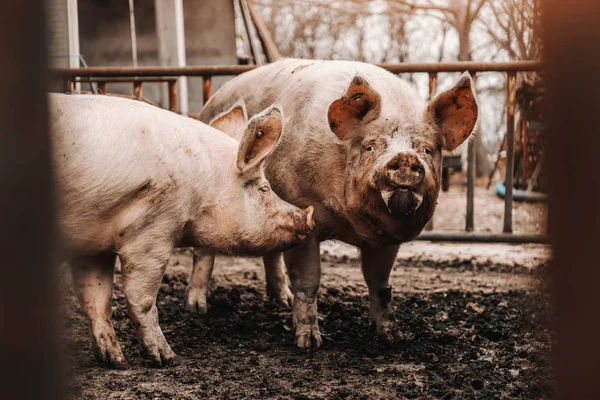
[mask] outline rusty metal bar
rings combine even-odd
[[[55,75],[66,77],[112,77],[181,76],[220,76],[237,75],[257,68],[252,65],[235,65],[223,66],[216,65],[212,66],[161,67],[94,67],[71,69],[73,68],[55,68],[50,71]],[[379,66],[393,73],[424,73],[457,72],[469,71],[474,72],[506,72],[529,71],[542,71],[543,64],[539,61],[520,61],[518,62],[494,63],[460,62],[450,63],[398,64],[379,64]]]
[[[73,93],[73,80],[70,78],[66,78],[64,82],[65,86],[65,92],[68,93]]]
[[[429,101],[431,101],[435,95],[437,90],[438,77],[437,72],[430,72],[429,75]]]
[[[210,76],[206,76],[204,77],[203,78],[203,97],[204,105],[210,99],[211,95],[211,80],[212,80]]]
[[[509,72],[507,76],[507,154],[506,163],[505,188],[505,209],[503,233],[512,233],[512,214],[513,192],[514,162],[514,142],[516,95],[516,72]]]
[[[106,86],[107,88],[107,84],[106,81],[98,81],[97,88],[97,92],[101,94],[105,94],[107,93]]]
[[[468,150],[467,157],[468,161],[467,170],[467,202],[466,209],[465,230],[471,233],[474,229],[474,188],[476,176],[476,141],[473,136],[468,143]],[[473,76],[473,84],[475,85],[477,77],[474,73]]]
[[[140,81],[134,81],[133,86],[134,84],[134,95],[139,99],[141,99],[143,97],[143,93],[142,82]]]
[[[529,151],[528,146],[529,146],[527,134],[528,134],[527,129],[527,125],[525,122],[523,114],[522,113],[519,119],[519,132],[522,144],[522,161],[523,159],[522,168],[522,183],[525,183],[528,175],[529,169]]]
[[[470,139],[468,145],[468,154],[467,158],[468,162],[467,169],[467,202],[466,209],[465,230],[468,232],[472,232],[474,229],[474,185],[476,174],[476,144],[475,139]]]
[[[118,83],[130,83],[138,81],[144,83],[156,83],[167,82],[175,79],[171,77],[145,77],[141,78],[135,77],[86,77],[84,78],[76,78],[74,82],[83,83],[93,82]]]
[[[420,73],[445,72],[461,72],[468,71],[472,73],[483,72],[506,72],[529,71],[541,71],[543,67],[542,61],[520,61],[518,62],[492,63],[466,62],[442,63],[404,64],[379,64],[379,66],[393,73]]]
[[[438,79],[437,73],[429,73],[429,101],[431,101],[434,97],[437,89],[437,85]],[[425,230],[430,231],[432,231],[434,227],[433,216],[432,217],[425,227]]]
[[[439,242],[440,241],[449,242],[493,243],[534,243],[545,244],[550,242],[550,238],[548,236],[532,234],[518,234],[496,233],[469,232],[459,231],[436,231],[432,232],[422,232],[415,240]]]
[[[169,102],[169,110],[176,112],[177,110],[177,90],[176,81],[173,80],[168,82]]]

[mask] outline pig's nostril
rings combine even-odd
[[[389,169],[392,170],[398,170],[400,168],[398,164],[396,163],[397,164],[393,164],[389,166]]]
[[[415,164],[411,166],[411,170],[414,172],[420,172],[422,171],[422,167],[420,165],[416,164]]]

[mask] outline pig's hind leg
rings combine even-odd
[[[137,336],[151,361],[157,366],[165,366],[173,362],[176,356],[167,342],[159,325],[158,312],[156,304],[157,293],[160,286],[165,269],[174,245],[163,239],[170,237],[169,232],[160,229],[153,232],[146,232],[123,246],[119,251],[122,267],[123,286],[127,302],[129,314],[137,329]]]
[[[207,298],[208,288],[214,265],[215,254],[213,250],[202,248],[195,248],[193,258],[193,269],[188,284],[185,301],[186,308],[190,311],[205,314],[207,313]]]
[[[267,295],[278,304],[287,308],[291,307],[294,298],[288,285],[285,263],[284,262],[283,253],[271,253],[263,257],[264,266],[265,270]]]
[[[102,254],[102,255],[79,257],[72,260],[71,265],[74,287],[82,308],[90,322],[93,350],[98,360],[105,363],[114,368],[123,369],[128,368],[127,361],[123,355],[111,321],[111,302],[116,255],[112,254]]]
[[[316,237],[311,237],[298,246],[284,253],[285,264],[287,266],[292,287],[294,298],[292,310],[292,318],[295,328],[296,345],[301,348],[319,348],[322,344],[322,339],[318,324],[317,313],[317,296],[320,286],[321,269],[320,260],[320,243]]]

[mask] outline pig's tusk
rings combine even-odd
[[[389,207],[389,201],[394,192],[393,191],[389,191],[385,190],[381,192],[381,195],[384,201],[389,212],[392,213],[391,209]]]
[[[307,214],[307,227],[308,227],[310,231],[313,231],[315,227],[314,216],[314,207],[312,206],[308,206],[305,210]]]

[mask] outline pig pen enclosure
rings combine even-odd
[[[515,85],[517,72],[539,70],[539,62],[480,64],[475,63],[383,66],[395,72],[428,72],[430,96],[437,91],[437,73],[469,70],[473,74],[492,71],[507,73],[507,144],[506,193],[503,201],[481,181],[475,179],[474,168],[468,168],[466,175],[453,175],[450,191],[441,193],[432,224],[420,236],[426,240],[403,245],[391,275],[396,321],[405,338],[391,345],[378,338],[371,327],[367,291],[356,250],[336,242],[322,245],[322,283],[318,298],[319,322],[325,340],[322,350],[305,352],[294,347],[291,312],[266,299],[263,264],[260,259],[218,257],[212,281],[206,316],[185,310],[184,298],[192,261],[190,249],[179,249],[170,260],[158,296],[159,321],[166,338],[179,357],[177,365],[156,369],[144,358],[127,311],[119,273],[116,277],[112,308],[115,329],[131,368],[125,371],[109,370],[94,360],[86,320],[70,288],[68,268],[64,269],[65,328],[72,377],[69,390],[74,398],[149,398],[279,398],[300,399],[304,398],[531,399],[552,398],[553,371],[548,357],[556,342],[555,334],[548,326],[551,312],[545,288],[550,250],[546,244],[546,205],[512,202],[515,130]],[[76,82],[94,81],[103,93],[108,83],[131,79],[136,97],[143,98],[142,83],[168,82],[170,110],[177,111],[177,75],[202,76],[204,100],[211,96],[211,76],[239,74],[254,66],[218,66],[175,68],[92,68],[81,70],[58,70],[70,92]],[[468,158],[471,167],[474,153],[471,147]]]
[[[389,345],[376,335],[370,321],[368,296],[356,249],[330,241],[321,246],[322,282],[318,298],[319,322],[324,339],[323,349],[303,352],[294,346],[291,312],[266,299],[264,272],[260,259],[218,256],[208,298],[208,314],[200,315],[186,310],[184,304],[187,281],[193,265],[190,249],[177,250],[170,259],[157,299],[161,329],[178,357],[178,364],[159,369],[153,368],[143,355],[132,323],[128,317],[120,274],[116,275],[112,306],[115,329],[131,368],[124,371],[110,370],[94,360],[87,321],[72,292],[68,268],[63,268],[64,328],[67,340],[71,377],[69,391],[73,398],[90,399],[120,398],[125,399],[281,398],[286,399],[338,398],[491,399],[552,399],[554,378],[549,356],[556,343],[555,333],[549,328],[550,308],[546,287],[547,265],[551,250],[546,246],[545,205],[513,202],[513,179],[520,179],[515,170],[515,145],[524,125],[516,123],[516,74],[540,70],[540,62],[391,64],[381,66],[394,73],[427,73],[430,99],[438,90],[438,74],[469,71],[475,79],[479,73],[506,73],[506,164],[504,201],[475,178],[474,141],[469,144],[467,171],[441,195],[433,221],[420,237],[437,242],[419,241],[402,246],[391,275],[396,323],[405,338]],[[237,75],[256,67],[251,65],[225,66],[167,67],[94,67],[82,69],[54,69],[69,92],[85,87],[101,93],[110,92],[109,85],[131,81],[134,97],[144,100],[144,87],[153,83],[165,86],[168,102],[161,105],[179,113],[185,108],[179,103],[178,82],[181,76],[200,78],[204,103],[212,96],[213,77]],[[267,62],[279,58],[276,49],[264,35]]]
[[[550,308],[545,290],[549,247],[539,244],[496,244],[434,243],[419,241],[402,246],[391,277],[397,325],[404,333],[404,341],[390,345],[379,339],[370,326],[367,292],[356,249],[334,242],[326,242],[322,248],[323,279],[318,301],[324,347],[316,351],[300,351],[294,347],[291,312],[267,300],[261,259],[218,257],[208,299],[208,314],[200,315],[187,311],[184,306],[186,283],[191,270],[191,250],[179,249],[170,260],[158,297],[159,316],[165,336],[179,357],[179,364],[160,369],[153,368],[141,353],[133,325],[128,318],[119,273],[116,278],[113,300],[113,317],[116,332],[132,368],[124,371],[106,369],[94,359],[86,320],[71,290],[68,268],[64,269],[65,326],[72,377],[70,391],[74,398],[89,399],[121,398],[126,399],[278,398],[289,399],[329,398],[505,399],[543,399],[552,397],[552,372],[548,355],[556,342],[554,333],[548,326]],[[455,209],[464,209],[465,187],[454,184],[449,192],[442,194],[434,222],[439,229],[451,229],[465,220]],[[480,188],[477,199],[476,220],[481,230],[497,231],[502,224],[503,202],[490,191]],[[545,206],[519,203],[515,208],[515,230],[526,233],[544,233]]]

